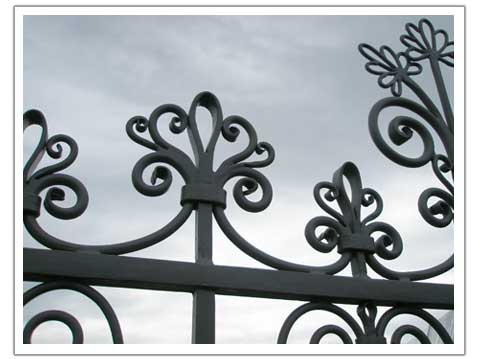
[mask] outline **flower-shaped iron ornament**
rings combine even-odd
[[[409,22],[406,26],[407,35],[402,35],[400,39],[403,44],[407,47],[406,54],[411,61],[419,61],[428,58],[439,61],[451,67],[454,67],[454,53],[453,49],[454,41],[449,41],[449,37],[447,32],[443,30],[436,30],[428,19],[421,19],[417,26]]]
[[[314,189],[314,196],[316,201],[321,208],[334,218],[322,216],[316,217],[309,221],[305,229],[305,235],[308,242],[314,249],[323,252],[329,252],[336,247],[339,253],[351,253],[352,275],[357,276],[367,276],[365,255],[376,255],[388,260],[397,258],[401,253],[403,248],[401,236],[391,225],[383,222],[371,222],[383,212],[383,202],[380,196],[375,190],[362,187],[361,177],[357,167],[352,162],[347,162],[334,173],[332,182],[319,182]],[[362,207],[368,207],[375,203],[375,209],[363,218],[361,212]],[[339,205],[340,213],[326,202],[335,202]],[[345,184],[345,180],[349,182],[351,190],[351,196],[348,195]],[[316,230],[321,227],[328,228],[317,235]],[[383,233],[375,241],[372,235],[375,233]],[[322,195],[323,190],[327,191]]]
[[[167,225],[148,235],[121,243],[101,245],[82,245],[63,240],[46,232],[37,221],[42,201],[41,192],[49,188],[43,200],[45,209],[54,217],[62,219],[70,219],[78,217],[86,210],[88,203],[88,193],[84,185],[74,177],[59,172],[71,165],[78,155],[78,146],[70,136],[62,135],[48,136],[47,125],[44,115],[38,110],[27,111],[24,115],[24,129],[37,124],[42,128],[41,138],[35,150],[25,165],[23,178],[24,186],[24,224],[29,233],[40,243],[49,248],[72,251],[85,251],[109,254],[123,254],[146,248],[162,241],[168,237],[183,225],[199,202],[207,202],[222,208],[226,208],[226,193],[223,189],[224,184],[233,177],[241,177],[234,186],[233,193],[235,200],[241,208],[251,212],[263,211],[272,201],[272,187],[267,178],[254,168],[267,167],[274,159],[274,151],[271,145],[265,142],[258,142],[256,131],[247,120],[239,116],[230,116],[224,119],[219,101],[212,93],[202,92],[195,97],[188,114],[180,106],[169,104],[160,106],[153,111],[149,118],[135,116],[127,122],[126,129],[129,138],[154,151],[141,158],[133,168],[132,177],[133,184],[138,191],[147,196],[158,196],[164,194],[169,188],[172,182],[172,174],[169,168],[163,165],[156,166],[152,172],[150,185],[144,182],[143,175],[146,168],[155,163],[168,164],[177,170],[186,182],[182,189],[180,202],[182,209]],[[240,134],[239,128],[243,128],[248,136],[248,145],[239,153],[228,158],[214,172],[213,167],[214,148],[221,134],[227,141],[234,142]],[[182,151],[165,140],[160,134],[157,127],[160,117],[169,113],[174,115],[169,124],[170,131],[177,135],[187,130],[195,157],[193,161]],[[202,143],[196,121],[196,111],[198,107],[206,107],[211,114],[213,123],[211,136],[206,146]],[[54,159],[60,159],[64,153],[61,143],[66,144],[71,151],[60,162],[35,171],[45,152]],[[70,188],[77,197],[73,206],[67,208],[59,206],[53,202],[65,200],[65,192],[56,185]],[[267,153],[266,158],[257,161],[245,162],[254,152],[258,154]],[[262,197],[256,202],[246,197],[256,191],[260,186],[262,190]],[[152,141],[138,135],[148,129]]]
[[[188,114],[179,106],[171,104],[163,105],[155,109],[148,119],[141,116],[133,117],[126,125],[127,133],[132,140],[154,151],[141,158],[134,167],[132,174],[132,180],[136,189],[143,194],[149,196],[158,196],[164,194],[170,187],[172,180],[171,171],[163,165],[156,166],[151,177],[151,184],[146,184],[143,179],[143,173],[148,166],[157,163],[164,163],[172,166],[178,171],[185,181],[185,185],[182,189],[181,204],[191,203],[206,202],[225,208],[226,204],[226,192],[222,189],[226,182],[233,177],[243,176],[235,185],[233,192],[235,200],[241,208],[251,212],[258,212],[264,210],[270,203],[272,199],[272,188],[266,177],[255,169],[267,166],[274,161],[274,149],[268,142],[258,142],[257,135],[252,125],[244,118],[236,115],[223,118],[222,110],[218,99],[211,92],[202,92],[195,97],[192,103]],[[248,144],[244,150],[224,160],[217,170],[213,170],[213,160],[215,147],[221,134],[228,142],[235,142],[240,133],[239,128],[243,128],[248,136]],[[187,130],[192,149],[195,157],[193,161],[182,151],[165,140],[160,134],[157,127],[160,117],[167,114],[173,115],[169,125],[171,132],[179,134]],[[212,133],[206,147],[200,137],[196,117],[197,107],[203,107],[207,109],[212,117]],[[262,189],[262,198],[258,201],[251,201],[246,196],[256,191],[260,185]],[[264,160],[245,162],[254,152],[258,154],[268,154]],[[153,142],[140,136],[137,132],[145,132],[147,128]],[[162,181],[157,184],[158,179]]]
[[[420,167],[430,163],[437,178],[444,188],[428,188],[419,196],[418,209],[425,221],[436,227],[447,227],[454,219],[454,187],[453,183],[454,173],[454,116],[440,67],[441,63],[453,68],[453,41],[449,41],[448,34],[443,30],[437,30],[428,19],[421,19],[417,25],[410,23],[406,24],[406,34],[401,36],[401,42],[407,47],[405,52],[395,53],[388,47],[382,46],[379,51],[366,44],[359,45],[359,52],[369,60],[366,66],[367,71],[380,76],[379,85],[384,88],[391,84],[393,96],[379,100],[372,108],[369,115],[369,131],[374,142],[383,154],[400,165],[412,168]],[[370,257],[369,264],[388,278],[426,279],[440,274],[452,268],[454,263],[452,256],[440,264],[426,270],[403,273],[388,270]],[[442,106],[442,112],[438,109],[431,97],[412,79],[411,75],[418,75],[423,69],[417,62],[428,59],[440,102]],[[388,128],[388,137],[395,147],[385,140],[385,136],[380,129],[379,123],[382,110],[390,108],[399,108],[407,111],[420,118],[422,121],[408,115],[397,115],[390,121]],[[417,156],[407,156],[398,152],[397,147],[403,145],[412,139],[417,134],[423,144],[423,151]],[[419,102],[402,96],[401,86],[403,82],[416,96]],[[383,81],[389,73],[380,70],[389,71],[395,75],[396,84]],[[434,136],[438,137],[443,148],[442,154],[437,151]],[[388,65],[395,65],[394,71]],[[400,59],[404,62],[403,66]]]
[[[408,80],[409,76],[419,75],[422,71],[422,67],[417,63],[411,62],[404,52],[396,53],[388,46],[381,46],[379,50],[367,44],[362,44],[359,49],[362,55],[369,60],[365,66],[366,70],[371,73],[379,76],[378,83],[382,88],[390,88],[392,95],[397,96],[402,96],[402,82]]]

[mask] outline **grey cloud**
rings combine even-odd
[[[424,223],[416,209],[416,202],[423,189],[439,185],[429,168],[407,169],[390,162],[376,148],[368,134],[367,118],[371,105],[389,93],[377,86],[375,77],[364,71],[365,61],[356,49],[361,41],[401,49],[399,38],[406,22],[418,22],[419,16],[257,16],[200,16],[26,16],[24,20],[24,109],[39,108],[46,114],[51,134],[64,133],[76,139],[80,148],[78,160],[65,171],[81,179],[88,188],[91,201],[86,213],[80,218],[68,222],[52,219],[44,212],[39,220],[45,228],[61,238],[84,244],[117,243],[150,233],[165,225],[179,210],[180,176],[174,173],[174,185],[162,198],[146,198],[136,192],[130,181],[131,170],[138,159],[149,151],[128,139],[124,129],[127,120],[134,115],[148,116],[155,107],[164,103],[176,103],[187,109],[196,93],[209,89],[219,97],[225,115],[238,114],[249,120],[256,129],[260,140],[270,141],[276,150],[276,162],[261,171],[271,180],[274,190],[274,202],[263,214],[247,214],[238,208],[229,193],[227,214],[241,234],[260,249],[286,260],[317,265],[332,263],[338,255],[317,253],[304,241],[303,230],[308,220],[323,213],[312,198],[313,185],[322,180],[330,180],[333,171],[349,159],[359,165],[364,186],[377,189],[385,200],[385,210],[380,219],[395,226],[403,236],[405,253],[387,265],[398,270],[411,270],[433,265],[446,258],[453,249],[453,228],[435,230]],[[121,320],[128,343],[187,343],[190,339],[191,295],[99,288],[110,300]],[[219,330],[217,337],[220,343],[270,343],[275,341],[280,325],[297,303],[237,298],[219,297],[217,314]],[[101,316],[76,297],[58,293],[40,305],[32,302],[26,310],[25,320],[44,307],[68,305],[83,318],[90,342],[109,342]],[[193,261],[194,240],[193,219],[170,238],[155,246],[132,254],[136,256]],[[215,229],[214,262],[220,264],[265,267],[239,251],[219,230]],[[292,342],[306,342],[320,322],[328,320],[328,316],[321,315],[296,331]],[[216,164],[242,148],[242,142],[233,145],[224,141],[218,144]],[[433,23],[453,35],[453,17],[429,16]],[[186,135],[165,135],[171,141],[191,155]],[[38,341],[55,341],[60,337],[58,329],[39,331]],[[418,81],[435,97],[433,81],[426,72]],[[36,143],[32,132],[24,140],[25,153],[31,153]],[[453,71],[446,70],[445,77],[449,89],[453,87]],[[25,233],[24,246],[41,247]],[[404,149],[411,154],[418,153],[420,143]],[[436,280],[453,282],[450,272]],[[203,133],[208,133],[207,121],[201,121]],[[226,188],[231,192],[233,180]],[[162,123],[164,134],[168,125]]]

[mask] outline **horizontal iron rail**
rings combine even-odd
[[[385,306],[406,305],[425,308],[444,309],[454,309],[454,285],[442,284],[333,276],[315,273],[309,273],[203,264],[91,253],[24,248],[24,281],[73,280],[91,285],[171,291],[190,292],[200,289],[213,290],[216,294],[293,300],[308,301],[325,301],[343,304],[358,304],[369,302]]]

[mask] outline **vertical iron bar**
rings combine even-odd
[[[199,289],[194,291],[193,296],[192,329],[192,344],[215,344],[215,296],[213,291],[206,289]],[[213,264],[212,259],[212,204],[199,201],[195,219],[196,223],[195,244],[195,259],[196,263],[208,265]]]
[[[449,98],[445,85],[438,60],[439,59],[434,59],[430,58],[430,62],[433,75],[436,85],[441,103],[446,120],[449,129],[453,134],[454,128],[454,117]]]
[[[351,269],[353,277],[359,277],[363,278],[368,277],[367,272],[367,268],[365,256],[364,252],[360,251],[354,251],[351,262]],[[353,220],[353,218],[360,218],[360,209],[361,204],[360,203],[358,208],[353,207],[353,215],[354,217],[350,219],[354,232],[360,232],[362,229],[360,224],[358,220]]]
[[[368,277],[367,272],[365,257],[365,254],[362,252],[357,252],[353,254],[351,262],[351,266],[352,276],[355,277]]]

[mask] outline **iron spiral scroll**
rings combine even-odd
[[[26,291],[23,296],[23,305],[26,305],[39,296],[46,293],[57,290],[70,290],[84,295],[96,304],[101,310],[106,319],[110,329],[112,338],[114,344],[123,344],[123,337],[119,321],[113,309],[105,297],[92,287],[77,282],[61,281],[53,281],[40,284]],[[34,330],[41,324],[48,321],[58,321],[63,323],[71,330],[73,344],[83,344],[84,340],[82,327],[76,318],[67,312],[56,310],[47,310],[33,316],[25,325],[23,335],[23,343],[30,344]]]
[[[226,193],[222,187],[233,177],[242,177],[235,185],[233,191],[234,199],[241,208],[251,212],[263,211],[272,201],[272,189],[270,183],[265,176],[255,169],[269,165],[274,159],[274,149],[268,142],[259,142],[253,126],[245,119],[239,116],[230,116],[223,119],[220,104],[212,93],[204,92],[196,96],[193,101],[188,115],[180,106],[168,104],[160,106],[154,110],[148,119],[141,116],[135,116],[127,122],[126,131],[130,139],[154,151],[140,159],[133,168],[132,181],[135,188],[141,193],[147,196],[160,196],[168,190],[172,182],[172,172],[164,164],[170,165],[178,171],[184,180],[180,202],[182,209],[167,225],[152,234],[136,239],[116,244],[104,245],[84,245],[72,243],[55,237],[43,230],[36,219],[40,214],[42,200],[39,195],[44,189],[49,188],[43,201],[44,206],[48,213],[59,219],[73,219],[84,213],[88,204],[88,193],[84,185],[77,179],[68,175],[56,173],[70,166],[78,156],[78,146],[71,137],[64,135],[56,135],[48,138],[47,124],[44,115],[38,110],[27,111],[24,115],[24,129],[37,124],[43,129],[39,144],[24,168],[24,223],[31,236],[48,248],[72,251],[85,251],[109,254],[125,254],[149,247],[167,238],[186,222],[198,202],[210,202],[217,206],[226,208]],[[215,172],[213,169],[213,157],[215,146],[221,134],[228,142],[235,142],[240,132],[239,127],[243,128],[249,137],[249,143],[243,151],[225,160]],[[160,117],[167,114],[173,115],[169,128],[174,134],[179,134],[187,130],[195,157],[193,161],[181,150],[164,140],[156,127]],[[213,129],[210,140],[205,148],[200,137],[196,121],[196,107],[206,107],[212,115]],[[59,159],[64,152],[61,143],[66,144],[71,150],[67,157],[57,164],[35,171],[45,152],[54,159]],[[54,186],[65,186],[71,189],[77,197],[76,203],[70,208],[60,207],[54,203],[65,199],[65,192],[60,188]],[[144,182],[143,175],[146,168],[155,163],[163,163],[153,168],[150,184]],[[256,191],[260,187],[264,193],[259,201],[251,201],[246,196]],[[258,161],[243,162],[255,152],[259,154],[267,153],[266,158]],[[139,135],[148,130],[152,140],[148,140]]]
[[[357,307],[357,314],[361,321],[361,325],[345,310],[340,307],[329,303],[317,302],[303,304],[294,310],[286,319],[280,331],[277,342],[279,344],[286,344],[290,333],[293,326],[298,319],[305,314],[312,311],[323,311],[332,313],[342,319],[354,333],[356,344],[386,344],[387,340],[385,336],[385,332],[388,325],[394,318],[403,314],[407,314],[415,316],[427,322],[435,331],[445,344],[452,344],[453,340],[439,320],[425,310],[419,308],[401,307],[395,307],[388,310],[377,320],[377,307],[370,303],[366,303],[362,304]],[[431,344],[431,340],[423,330],[416,326],[408,324],[404,324],[395,329],[390,340],[390,344],[400,344],[403,337],[408,334],[412,335],[422,344]],[[310,344],[319,344],[323,337],[329,334],[333,334],[339,337],[344,344],[353,344],[353,341],[349,334],[340,326],[331,324],[322,326],[315,331],[310,340]]]
[[[392,225],[378,220],[383,210],[383,199],[376,190],[363,187],[360,171],[354,163],[346,162],[335,171],[331,181],[321,181],[314,187],[313,196],[319,207],[327,214],[314,217],[306,224],[303,235],[310,246],[320,253],[338,252],[338,259],[329,265],[315,266],[291,262],[273,256],[253,245],[234,228],[226,214],[227,194],[223,187],[232,179],[238,179],[233,187],[233,199],[239,207],[248,212],[261,212],[270,205],[273,195],[272,185],[260,169],[270,165],[275,160],[275,151],[270,143],[259,141],[256,131],[250,122],[238,115],[224,116],[219,100],[210,92],[201,92],[193,99],[188,112],[176,104],[166,104],[155,108],[149,117],[135,115],[126,124],[126,132],[129,138],[150,151],[135,162],[131,177],[134,188],[144,196],[159,197],[169,190],[173,181],[172,169],[178,172],[184,182],[179,198],[180,211],[170,222],[153,233],[134,239],[112,244],[83,245],[59,238],[45,231],[38,222],[42,205],[49,214],[58,219],[67,220],[79,217],[86,211],[89,200],[87,188],[77,178],[63,173],[77,158],[79,151],[77,143],[67,135],[49,136],[45,116],[39,110],[28,110],[23,117],[24,130],[31,126],[40,126],[42,131],[38,145],[25,165],[23,175],[23,218],[25,227],[34,239],[51,250],[117,256],[134,252],[160,243],[181,228],[194,212],[203,216],[213,218],[227,238],[240,250],[257,261],[282,273],[301,273],[334,276],[350,266],[352,279],[369,282],[371,269],[386,282],[413,282],[433,278],[453,268],[453,256],[433,267],[418,271],[398,272],[388,268],[378,260],[394,260],[402,254],[404,243],[401,235]],[[401,40],[407,50],[397,53],[385,45],[378,49],[363,43],[358,48],[367,61],[366,70],[378,76],[379,85],[390,90],[393,96],[378,100],[369,113],[369,130],[374,143],[384,155],[396,163],[409,168],[421,167],[429,163],[443,188],[432,187],[425,190],[418,199],[418,209],[424,220],[434,227],[446,227],[453,222],[454,184],[453,113],[442,76],[441,65],[453,67],[453,44],[445,31],[435,29],[428,20],[423,19],[416,25],[409,23]],[[388,341],[385,335],[386,327],[394,317],[407,314],[421,318],[435,330],[444,343],[453,343],[452,338],[437,319],[419,306],[393,305],[377,320],[377,302],[355,302],[361,325],[344,309],[332,302],[314,301],[300,306],[287,317],[278,335],[278,343],[286,343],[294,323],[306,313],[317,310],[330,312],[341,318],[354,333],[354,339],[339,325],[323,325],[312,334],[310,344],[320,343],[327,334],[336,334],[344,344],[384,344]],[[43,283],[24,293],[24,305],[43,293],[59,289],[68,289],[84,294],[100,307],[109,325],[114,343],[124,343],[119,321],[107,300],[94,288],[84,283],[57,278]],[[387,108],[404,109],[423,119],[424,123],[410,116],[396,116],[389,124],[388,137],[394,145],[401,146],[417,134],[423,142],[423,152],[417,157],[409,157],[401,154],[386,141],[379,127],[380,114]],[[33,331],[43,322],[53,320],[63,322],[72,332],[74,343],[83,343],[83,331],[77,319],[67,312],[51,310],[36,315],[25,324],[24,343],[30,343]],[[442,112],[412,78],[423,71],[422,60],[429,60],[442,108]],[[215,147],[220,140],[235,142],[243,131],[247,137],[247,145],[238,153],[227,158],[214,170]],[[194,158],[166,140],[157,127],[160,121],[168,121],[169,131],[176,135],[187,134]],[[428,337],[418,326],[402,325],[393,332],[389,342],[397,345],[407,333],[426,345],[431,342]],[[207,109],[212,119],[212,130],[206,142],[201,139],[196,111],[201,107]],[[67,196],[62,186],[70,189],[77,198],[71,207],[58,206]],[[37,169],[45,153],[58,163]],[[419,98],[414,101],[403,96],[405,85]],[[208,255],[196,263],[216,268]],[[438,137],[444,151],[438,153],[433,135]],[[257,191],[261,191],[260,199],[252,200],[248,197]],[[201,291],[214,293],[215,289],[202,287]],[[145,174],[151,166],[149,183],[145,179]],[[428,204],[436,197],[435,205]]]
[[[442,74],[441,65],[454,66],[454,42],[449,40],[448,34],[443,30],[436,29],[428,19],[421,19],[418,24],[408,23],[405,28],[407,33],[399,37],[406,50],[397,53],[387,46],[381,46],[378,50],[367,44],[359,44],[359,51],[368,61],[365,66],[368,72],[379,76],[378,82],[381,87],[390,89],[394,96],[379,100],[372,108],[369,115],[369,130],[374,143],[385,156],[394,162],[405,167],[416,168],[430,163],[434,173],[444,188],[431,187],[423,191],[418,200],[418,210],[425,221],[435,227],[446,227],[454,221],[454,117],[453,112]],[[392,143],[398,146],[405,144],[417,134],[423,142],[423,151],[418,157],[411,157],[401,154],[386,141],[380,130],[379,121],[381,112],[389,108],[397,108],[409,111],[422,119],[424,123],[410,116],[400,115],[393,118],[388,127],[388,136]],[[427,269],[402,273],[388,269],[370,255],[367,259],[368,264],[379,274],[389,279],[407,278],[411,280],[421,280],[435,277],[454,267],[454,254],[439,264]],[[431,97],[413,80],[413,76],[420,74],[423,69],[420,62],[428,61],[432,72],[442,109],[438,109]],[[402,85],[406,85],[418,99],[414,100],[402,96]],[[443,148],[443,153],[436,151],[433,135],[437,136]],[[428,202],[432,199],[437,199],[432,206]]]

